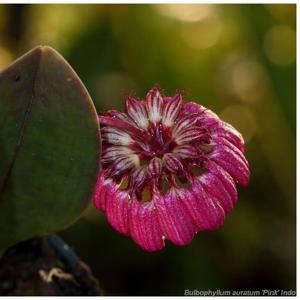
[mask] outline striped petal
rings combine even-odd
[[[204,135],[205,131],[197,126],[188,126],[187,128],[183,128],[175,133],[174,131],[173,136],[177,145],[181,145],[187,143],[189,143],[196,140],[201,138]]]
[[[108,143],[115,145],[122,145],[126,146],[131,144],[132,142],[133,144],[133,140],[129,134],[119,129],[111,127],[105,127],[101,129],[103,141],[104,140]]]
[[[157,209],[158,218],[162,229],[163,234],[171,241],[175,244],[179,245],[183,245],[187,244],[191,242],[196,231],[196,226],[193,221],[187,210],[182,203],[176,192],[175,188],[171,188],[165,195],[160,197],[155,200],[155,205]]]
[[[129,155],[120,157],[112,163],[111,164],[108,170],[109,175],[112,176],[118,176],[129,170],[139,167],[140,161],[138,155],[134,154]]]
[[[134,151],[129,148],[125,146],[110,146],[103,150],[101,161],[103,163],[108,163],[113,162],[117,159],[121,157],[123,158],[130,155],[134,154]]]
[[[179,156],[180,158],[185,159],[194,159],[200,157],[200,154],[198,150],[195,146],[189,145],[182,145],[174,148],[173,152]]]
[[[167,127],[169,127],[173,126],[182,107],[183,102],[182,97],[180,94],[178,94],[173,98],[172,98],[166,102],[163,109],[162,118],[162,124]]]
[[[201,181],[202,186],[206,192],[208,197],[215,199],[219,202],[227,214],[233,209],[234,205],[234,199],[232,199],[232,197],[228,192],[224,186],[222,182],[215,174],[207,172],[208,173],[203,174],[199,177],[200,183]]]
[[[130,232],[131,236],[136,243],[143,249],[150,252],[154,251],[158,251],[164,247],[164,241],[162,236],[162,232],[159,224],[157,214],[154,206],[152,202],[148,202],[144,203],[139,202],[135,199],[133,199],[130,205],[129,214],[129,220]]]
[[[240,155],[239,155],[228,147],[224,146],[222,147],[217,147],[209,154],[212,159],[216,162],[225,170],[231,175],[233,179],[237,181],[241,186],[247,186],[249,182],[249,169]]]
[[[164,167],[166,167],[168,171],[169,171],[172,173],[176,173],[180,170],[183,170],[183,166],[181,162],[174,154],[168,153],[164,155],[163,158]]]
[[[106,210],[107,218],[110,224],[119,232],[125,235],[129,235],[128,216],[128,203],[129,197],[127,192],[123,191],[116,190],[106,195]]]
[[[236,203],[238,198],[237,189],[233,179],[223,168],[216,163],[212,161],[208,161],[205,163],[205,167],[209,170],[210,173],[215,175],[216,176],[221,180],[224,187],[230,196],[234,204]]]
[[[159,90],[160,89],[154,88],[148,92],[148,93],[146,97],[146,105],[148,113],[149,120],[154,123],[155,123],[161,120],[162,116],[163,104],[163,99]]]
[[[105,212],[106,208],[106,204],[107,198],[110,194],[111,192],[116,190],[116,185],[111,178],[105,179],[104,174],[104,172],[100,172],[96,183],[94,192],[92,197],[93,201],[94,204],[96,208],[101,210],[101,211]]]
[[[147,127],[149,123],[147,114],[146,109],[144,105],[143,101],[139,101],[134,99],[135,98],[128,97],[126,100],[126,110],[128,114],[131,118],[139,127],[143,128],[147,128]]]
[[[219,202],[215,200],[208,196],[201,183],[195,180],[192,186],[192,190],[181,189],[179,194],[180,198],[187,209],[193,220],[199,230],[205,230],[210,231],[218,229],[219,227],[223,225],[225,218],[225,212]]]
[[[213,137],[224,137],[227,139],[237,147],[243,152],[244,150],[244,141],[242,136],[234,127],[227,123],[219,119],[219,118],[215,113],[208,109],[196,103],[191,102],[185,104],[184,107],[185,110],[190,113],[199,113],[199,120],[203,125],[209,129]]]
[[[153,178],[159,178],[161,174],[162,170],[162,166],[163,164],[161,159],[156,157],[150,161],[150,162],[148,166],[148,175]]]

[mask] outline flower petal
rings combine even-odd
[[[101,129],[103,141],[104,140],[111,144],[118,145],[122,145],[126,146],[131,144],[132,142],[133,144],[133,140],[129,134],[119,129],[111,127],[105,127]]]
[[[131,97],[128,97],[126,100],[126,110],[128,114],[137,125],[142,128],[146,128],[147,127],[149,123],[147,114],[146,109],[143,102],[135,99]]]
[[[209,156],[230,174],[233,178],[235,180],[242,186],[247,186],[249,182],[249,169],[242,158],[232,150],[228,147],[225,146],[221,147],[216,147],[209,155]]]
[[[106,208],[107,218],[109,222],[116,230],[125,235],[129,235],[128,216],[128,203],[129,197],[127,192],[125,191],[116,190],[112,192],[108,194],[107,193]]]
[[[150,162],[148,166],[148,173],[149,177],[155,178],[159,178],[161,174],[162,170],[162,160],[160,158],[156,157],[154,157]]]
[[[101,210],[101,211],[105,212],[106,208],[106,204],[107,198],[110,193],[116,189],[116,185],[113,181],[112,179],[105,179],[104,175],[102,174],[105,172],[100,172],[96,183],[94,192],[92,197],[93,201],[94,204],[96,208]]]
[[[202,184],[202,186],[210,198],[218,200],[219,204],[221,204],[221,205],[226,213],[227,214],[233,209],[234,205],[234,201],[231,196],[225,188],[222,182],[215,174],[208,172],[207,172],[198,177],[200,178],[199,179]]]
[[[218,136],[217,138],[215,137],[212,138],[212,142],[210,144],[214,147],[225,147],[231,150],[237,154],[247,167],[249,167],[249,164],[244,155],[242,151],[234,144],[224,137]]]
[[[224,137],[227,139],[237,147],[243,152],[244,150],[244,141],[242,136],[234,127],[227,123],[219,119],[219,117],[213,112],[205,107],[193,102],[184,104],[184,109],[192,114],[197,112],[199,115],[199,120],[204,126],[210,130],[212,137]]]
[[[225,213],[219,202],[209,197],[204,189],[201,185],[201,183],[195,180],[192,186],[192,190],[184,189],[180,189],[179,196],[192,218],[194,222],[197,226],[199,230],[206,230],[210,231],[218,229],[219,227],[223,225],[225,218]]]
[[[181,158],[184,159],[195,159],[200,157],[200,154],[198,150],[195,146],[190,145],[186,144],[188,145],[181,145],[174,148],[173,151],[176,154]]]
[[[164,241],[162,236],[162,232],[159,224],[157,214],[154,206],[152,202],[147,202],[143,203],[139,202],[135,199],[133,199],[130,205],[129,212],[129,223],[131,236],[136,243],[142,248],[147,251],[158,251],[164,247]]]
[[[182,107],[183,102],[181,94],[177,94],[174,98],[172,98],[169,100],[167,100],[164,106],[162,116],[162,124],[167,127],[172,127],[175,122],[178,115]]]
[[[171,188],[164,196],[158,197],[155,201],[155,205],[157,209],[158,218],[162,229],[163,234],[171,241],[175,244],[179,245],[183,245],[187,244],[191,242],[196,231],[196,226],[193,222],[191,217],[177,195],[175,188]]]
[[[148,93],[146,97],[146,105],[148,113],[149,120],[154,123],[155,123],[161,120],[162,115],[163,103],[163,99],[159,90],[160,89],[154,88],[148,92]]]
[[[186,128],[182,128],[182,129],[177,131],[173,136],[177,145],[181,145],[187,143],[189,143],[198,139],[199,139],[204,136],[205,131],[200,127],[196,126],[189,126]]]
[[[134,170],[130,177],[130,189],[137,192],[141,192],[140,191],[143,187],[147,179],[147,175],[145,169],[143,168],[136,168],[138,169]]]
[[[108,163],[113,162],[117,159],[121,157],[123,158],[130,155],[134,154],[134,151],[131,149],[125,146],[120,146],[116,145],[118,146],[112,146],[108,147],[105,149],[103,149],[101,160],[102,163]]]
[[[238,198],[238,196],[236,186],[231,176],[220,166],[216,163],[212,161],[207,161],[205,164],[205,166],[209,171],[211,173],[218,177],[222,182],[224,187],[226,190],[230,195],[233,202],[234,203],[236,203]]]
[[[138,155],[134,154],[130,154],[130,155],[120,157],[112,163],[110,165],[108,170],[107,171],[110,176],[118,176],[125,173],[126,172],[133,169],[139,167],[140,161]]]
[[[164,155],[163,158],[164,167],[165,167],[172,173],[176,173],[180,170],[183,170],[183,166],[181,162],[174,154],[168,153]]]

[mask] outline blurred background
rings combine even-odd
[[[250,187],[239,190],[239,202],[221,229],[215,232],[199,233],[190,245],[183,247],[174,246],[170,242],[162,252],[150,254],[143,252],[129,238],[121,236],[108,225],[103,214],[90,207],[78,222],[61,234],[92,269],[106,295],[183,295],[185,289],[216,290],[296,289],[296,137],[296,5],[173,5],[0,5],[0,69],[4,68],[13,60],[36,45],[50,45],[63,54],[79,75],[89,91],[98,111],[122,108],[124,96],[130,94],[142,97],[155,84],[159,84],[166,94],[171,95],[179,89],[185,91],[187,101],[195,101],[211,109],[242,132],[247,144],[246,155],[250,163],[251,173]]]

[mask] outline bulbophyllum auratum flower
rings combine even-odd
[[[185,245],[191,242],[196,232],[205,230],[212,231],[220,227],[238,199],[236,185],[247,186],[249,179],[249,167],[244,155],[244,142],[240,133],[229,124],[223,121],[212,111],[196,103],[184,103],[181,92],[172,97],[164,96],[159,88],[153,87],[143,100],[127,97],[125,112],[111,110],[99,116],[101,126],[102,144],[101,169],[97,181],[93,197],[93,201],[96,207],[105,213],[110,224],[119,232],[132,238],[140,247],[147,251],[157,251],[165,246],[165,238],[178,245]]]

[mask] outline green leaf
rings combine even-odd
[[[23,240],[59,231],[70,225],[77,220],[89,202],[95,181],[99,165],[100,143],[98,119],[93,103],[85,88],[76,74],[62,56],[50,47],[37,47],[26,54],[16,61],[0,74],[0,251],[11,245]]]

